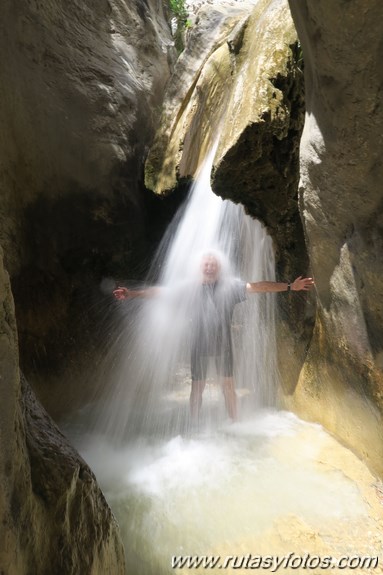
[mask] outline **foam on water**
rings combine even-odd
[[[166,441],[145,440],[117,449],[101,440],[83,446],[83,454],[94,470],[118,518],[123,534],[129,566],[142,572],[165,573],[169,571],[170,556],[181,554],[210,554],[223,545],[230,544],[234,554],[237,543],[261,535],[273,526],[275,520],[282,517],[297,516],[318,530],[333,520],[345,520],[366,516],[366,507],[356,486],[339,471],[317,465],[321,452],[328,447],[329,438],[320,426],[303,422],[288,412],[258,412],[257,418],[230,425],[224,425],[213,432],[187,438],[178,436]]]

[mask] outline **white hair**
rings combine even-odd
[[[199,252],[192,258],[191,266],[191,270],[194,277],[199,276],[201,272],[201,264],[203,260],[210,257],[215,259],[219,265],[220,271],[219,275],[222,280],[234,274],[228,257],[220,250],[216,248],[212,247]]]

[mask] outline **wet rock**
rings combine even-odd
[[[0,497],[0,572],[7,575],[38,574],[42,575],[84,573],[99,575],[121,575],[125,572],[123,547],[119,537],[117,525],[90,469],[68,443],[36,400],[31,389],[24,380],[21,387],[18,363],[17,338],[13,304],[8,278],[1,261],[0,276],[0,299],[3,312],[0,316],[0,365],[2,400],[0,407],[0,479],[2,487]]]
[[[295,30],[287,3],[264,0],[254,5],[231,2],[202,7],[198,12],[196,26],[191,32],[187,48],[178,61],[167,91],[161,123],[146,163],[146,185],[160,194],[166,194],[175,189],[183,180],[193,178],[214,139],[218,137],[219,143],[213,166],[212,190],[224,198],[244,204],[248,213],[262,221],[274,239],[278,280],[285,281],[308,273],[309,264],[298,206],[299,144],[304,118],[304,93],[301,55]],[[279,333],[281,370],[288,386],[294,385],[300,372],[312,331],[314,310],[312,301],[300,293],[300,297],[279,297],[280,315]]]
[[[227,41],[233,31],[243,30],[251,8],[226,3],[214,6],[203,6],[198,13],[198,20],[193,28],[186,48],[178,60],[173,74],[168,86],[159,127],[145,165],[145,182],[147,187],[159,194],[165,195],[174,190],[180,178],[193,177],[205,157],[217,130],[217,123],[221,120],[222,110],[225,94],[225,83],[231,76],[231,61]]]

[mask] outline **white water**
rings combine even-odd
[[[82,453],[94,470],[119,523],[126,551],[128,574],[163,575],[172,573],[171,557],[181,555],[245,555],[249,553],[281,555],[285,552],[318,554],[318,538],[322,532],[329,542],[333,539],[332,526],[336,526],[342,541],[353,524],[367,528],[368,510],[357,486],[342,471],[324,463],[324,458],[334,447],[331,440],[320,426],[304,423],[290,413],[258,411],[257,416],[235,424],[228,424],[190,438],[177,436],[167,440],[148,439],[129,443],[122,447],[113,446],[100,437],[80,445]],[[294,527],[297,523],[305,539],[297,543]]]
[[[222,265],[221,275],[227,277],[231,275],[240,276],[244,281],[274,280],[274,258],[271,239],[260,223],[246,216],[242,207],[221,199],[212,192],[210,185],[210,172],[214,154],[213,149],[197,178],[180,222],[173,226],[165,239],[153,264],[153,270],[161,270],[156,283],[162,287],[160,294],[153,298],[119,304],[124,317],[118,343],[120,356],[114,359],[113,376],[108,378],[108,396],[95,427],[96,432],[102,431],[119,444],[134,435],[168,435],[185,431],[189,423],[188,407],[184,397],[190,393],[190,335],[196,291],[200,285],[200,264],[202,254],[214,250],[219,251]],[[273,404],[277,379],[274,315],[274,294],[251,294],[246,301],[236,306],[233,322],[234,363],[236,384],[243,414],[253,411],[255,407]],[[215,425],[226,417],[222,397],[217,398],[218,381],[213,370],[208,373],[208,383],[205,393],[201,425]]]
[[[159,284],[164,288],[160,296],[144,302],[119,303],[121,329],[114,348],[106,359],[104,372],[106,394],[101,398],[102,406],[92,433],[80,433],[74,428],[67,430],[94,471],[119,522],[126,551],[128,574],[163,575],[171,572],[171,557],[175,555],[244,555],[254,553],[276,554],[289,551],[318,551],[317,533],[323,532],[329,542],[329,523],[340,526],[340,532],[351,524],[364,526],[367,516],[366,506],[355,484],[338,469],[323,464],[323,454],[334,448],[332,441],[319,426],[303,423],[291,414],[265,410],[263,406],[273,404],[277,379],[273,297],[254,294],[237,306],[234,318],[235,376],[240,403],[240,423],[228,424],[220,387],[212,372],[204,396],[202,424],[197,431],[189,427],[188,400],[191,385],[188,349],[188,332],[191,296],[189,291],[178,288],[186,283],[198,283],[199,258],[205,250],[220,249],[226,254],[234,273],[249,281],[274,279],[274,261],[271,241],[260,224],[245,216],[241,207],[223,201],[211,192],[209,182],[211,157],[203,170],[176,231],[169,234],[154,264],[160,271]],[[299,546],[291,526],[297,524],[300,531],[310,533]]]

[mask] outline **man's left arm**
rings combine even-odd
[[[246,283],[246,291],[249,293],[266,293],[273,292],[296,291],[308,291],[314,286],[314,282],[313,278],[303,278],[301,275],[292,282],[275,282],[265,281],[250,283]]]

